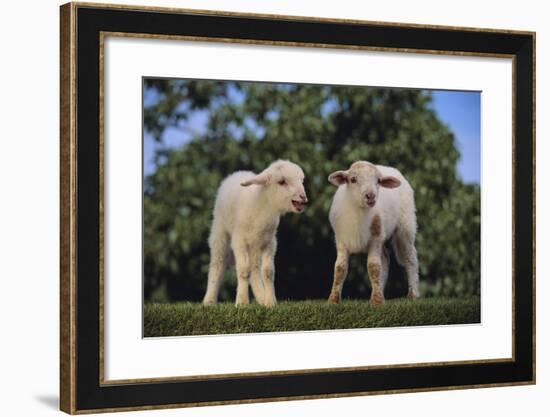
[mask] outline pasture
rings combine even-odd
[[[476,323],[480,323],[480,297],[473,296],[462,298],[428,298],[412,301],[405,299],[388,300],[383,306],[371,307],[365,300],[343,300],[339,305],[330,305],[324,300],[292,301],[281,301],[272,309],[257,304],[235,307],[234,303],[224,303],[208,306],[192,302],[164,303],[146,303],[144,307],[144,337],[150,337],[250,333],[343,329],[400,327],[409,326],[425,326]]]

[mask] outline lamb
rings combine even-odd
[[[259,174],[248,171],[238,171],[225,178],[218,189],[209,239],[210,259],[207,288],[203,301],[205,305],[216,303],[222,276],[233,258],[236,267],[237,281],[236,305],[249,304],[249,283],[257,302],[266,306],[276,305],[274,282],[274,259],[277,245],[276,232],[279,224],[280,216],[288,212],[303,212],[307,199],[303,183],[305,175],[299,166],[287,160],[277,160]]]
[[[367,253],[368,257],[367,267],[372,289],[370,301],[371,305],[379,305],[384,303],[384,288],[387,280],[389,267],[389,255],[383,243],[390,240],[398,263],[405,267],[408,280],[408,298],[415,299],[419,297],[418,259],[415,246],[416,222],[414,191],[402,174],[395,168],[377,165],[364,161],[357,161],[346,171],[335,171],[327,178],[332,184],[338,186],[330,210],[329,219],[335,235],[337,258],[335,263],[333,284],[328,303],[336,303],[340,301],[343,284],[348,271],[348,261],[350,254]]]

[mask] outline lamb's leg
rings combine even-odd
[[[261,275],[261,258],[258,253],[254,253],[252,257],[251,271],[250,276],[250,283],[254,297],[257,303],[264,304],[264,299],[265,295],[264,284]]]
[[[385,268],[383,260],[383,242],[373,241],[370,245],[368,252],[368,263],[367,261],[368,272],[371,284],[372,291],[371,293],[370,304],[374,306],[383,304],[385,302],[384,295],[384,281],[383,277],[386,272],[384,270]]]
[[[419,284],[419,271],[417,256],[417,252],[413,244],[408,247],[407,253],[410,254],[405,267],[406,268],[408,279],[408,298],[413,299],[417,299],[420,297]]]
[[[274,259],[276,251],[277,243],[274,237],[271,244],[266,247],[262,253],[261,270],[264,288],[264,293],[263,304],[266,306],[272,306],[276,305],[276,299],[274,283],[274,276],[275,270],[274,263]]]
[[[250,257],[246,245],[241,243],[234,243],[233,247],[237,277],[237,284],[236,305],[242,305],[249,304],[249,287],[250,265]]]
[[[206,305],[214,304],[217,302],[221,279],[227,266],[227,257],[229,249],[228,235],[215,224],[214,222],[209,240],[210,252],[210,262],[208,276],[207,289],[202,303]]]
[[[419,278],[418,267],[417,252],[414,245],[414,235],[398,230],[395,235],[393,241],[393,245],[398,263],[405,268],[408,280],[408,298],[412,299],[416,299],[420,297],[419,286]]]
[[[389,263],[390,265],[389,253],[385,246],[382,247],[381,258],[381,271],[380,278],[381,282],[382,292],[384,292],[388,277],[389,271]]]
[[[347,275],[348,269],[349,253],[343,246],[337,245],[337,258],[335,263],[333,283],[330,295],[327,302],[334,304],[339,303],[341,296],[342,289],[344,281]]]

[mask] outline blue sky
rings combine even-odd
[[[475,92],[433,90],[432,95],[433,99],[432,106],[438,117],[454,133],[457,145],[461,155],[457,168],[459,176],[467,183],[480,183],[480,133],[480,110],[481,92]],[[164,132],[163,139],[165,145],[169,147],[179,147],[190,139],[192,133],[170,128]],[[158,146],[153,140],[151,136],[145,133],[144,140],[144,174],[147,175],[153,172],[155,168],[153,161],[155,150]],[[195,134],[204,130],[207,119],[207,111],[193,113],[188,124]]]
[[[472,183],[480,183],[480,160],[481,148],[480,149],[481,138],[480,119],[481,115],[480,110],[481,92],[446,91],[439,90],[432,92],[433,101],[432,105],[440,120],[445,123],[454,134],[461,155],[457,169],[459,175],[465,182]]]

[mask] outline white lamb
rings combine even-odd
[[[359,161],[352,164],[348,171],[336,171],[329,176],[328,180],[338,187],[333,199],[329,217],[335,236],[337,252],[332,290],[328,300],[331,303],[339,303],[341,296],[342,287],[348,271],[349,254],[368,253],[368,272],[372,289],[370,301],[371,305],[384,304],[384,290],[389,270],[389,258],[383,244],[390,239],[398,263],[405,267],[408,279],[408,297],[414,299],[419,298],[417,253],[415,248],[416,220],[414,194],[412,187],[397,169],[378,165],[363,161]]]
[[[304,174],[300,166],[285,160],[277,160],[259,174],[248,171],[238,171],[225,178],[218,189],[214,210],[214,214],[209,241],[211,255],[206,294],[203,301],[205,305],[216,303],[221,279],[231,260],[231,250],[234,257],[237,276],[236,305],[249,304],[249,282],[257,302],[267,306],[276,305],[274,282],[274,258],[277,246],[276,233],[280,217],[287,212],[303,212],[307,199],[303,184]]]

